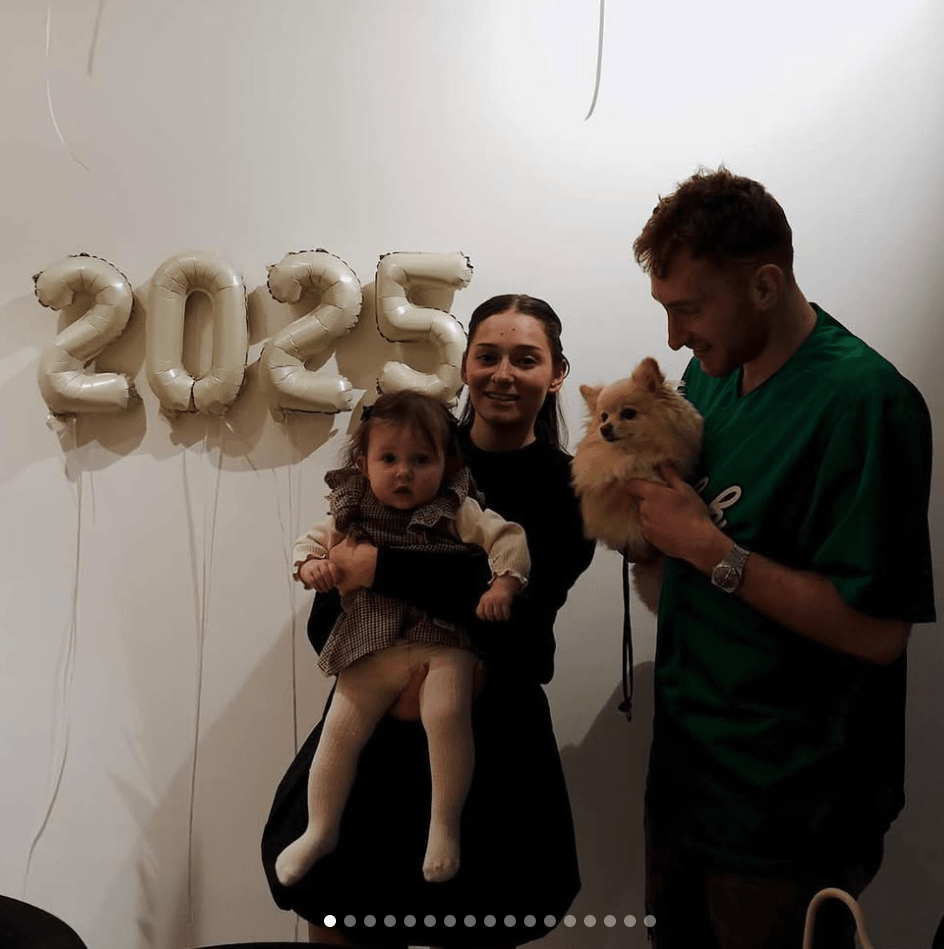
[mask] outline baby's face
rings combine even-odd
[[[402,510],[411,510],[430,502],[437,494],[444,478],[445,462],[443,452],[432,448],[427,441],[407,426],[379,422],[371,427],[366,455],[357,458],[358,467],[368,480],[374,495],[382,504]]]

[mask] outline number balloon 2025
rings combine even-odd
[[[146,323],[146,362],[148,383],[168,416],[186,412],[222,415],[235,401],[245,380],[248,355],[247,293],[243,280],[226,260],[210,250],[175,254],[158,267],[151,281]],[[280,303],[297,304],[307,296],[316,300],[314,308],[268,340],[260,358],[272,405],[283,411],[330,413],[350,411],[355,401],[349,379],[306,369],[308,360],[324,361],[358,322],[363,302],[360,282],[352,269],[336,255],[321,249],[289,253],[268,270],[268,291]],[[41,393],[53,416],[126,411],[138,399],[133,380],[121,373],[88,371],[97,356],[123,334],[131,314],[134,295],[129,281],[115,266],[101,258],[79,253],[50,266],[34,277],[36,296],[42,305],[58,311],[72,304],[78,294],[87,294],[94,303],[81,317],[63,329],[40,356],[38,377]],[[377,381],[380,391],[418,389],[451,403],[461,387],[461,360],[465,339],[460,323],[445,310],[415,304],[410,297],[424,291],[455,292],[471,283],[472,265],[463,253],[393,253],[380,257],[375,279],[378,330],[387,340],[428,344],[436,353],[437,364],[432,372],[421,372],[402,362],[386,362]],[[201,291],[211,299],[213,311],[213,350],[210,369],[197,379],[183,365],[184,324],[188,296]]]

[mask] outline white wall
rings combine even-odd
[[[563,316],[573,373],[565,397],[575,435],[582,425],[575,384],[623,376],[643,354],[655,354],[677,376],[685,357],[666,350],[664,322],[629,247],[657,198],[702,163],[727,165],[765,182],[785,207],[795,230],[798,278],[805,292],[883,352],[923,389],[938,428],[944,426],[944,391],[937,376],[944,338],[944,65],[939,54],[944,8],[937,0],[796,0],[789,7],[739,0],[607,3],[603,82],[596,113],[586,122],[595,69],[598,5],[593,2],[378,0],[161,0],[6,0],[0,44],[3,246],[0,256],[0,492],[2,615],[0,890],[62,914],[94,949],[164,949],[229,940],[293,938],[294,919],[271,904],[257,858],[260,829],[277,781],[327,694],[303,636],[307,601],[285,582],[287,544],[321,511],[322,473],[334,463],[349,417],[270,417],[255,362],[266,338],[298,314],[267,299],[264,268],[290,250],[324,247],[344,258],[367,285],[380,254],[394,250],[465,251],[476,269],[471,287],[454,298],[459,319],[493,292],[526,291],[548,298]],[[651,694],[652,622],[636,611],[639,719],[628,727],[616,712],[621,609],[616,555],[600,552],[560,618],[558,673],[550,692],[576,812],[585,881],[574,913],[643,917],[640,822]],[[171,423],[160,414],[143,372],[148,280],[165,257],[192,247],[215,248],[243,274],[250,294],[251,372],[225,426],[203,417]],[[127,274],[139,298],[127,333],[97,363],[137,374],[144,405],[122,416],[82,419],[61,437],[49,429],[36,381],[37,356],[56,334],[57,316],[35,302],[31,275],[69,254],[83,251],[105,257]],[[908,807],[890,835],[885,866],[865,900],[874,940],[882,946],[925,947],[944,908],[944,829],[940,817],[944,751],[938,686],[944,667],[939,626],[916,629],[910,651]],[[338,349],[338,364],[364,389],[389,351],[367,320]],[[581,924],[548,937],[548,947],[644,945],[643,928],[606,930],[599,921],[592,935]],[[942,491],[936,486],[932,511],[939,591],[943,590]],[[195,778],[192,755],[199,687],[201,719]],[[187,870],[193,778],[193,859]]]

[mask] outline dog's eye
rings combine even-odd
[[[625,420],[631,420],[635,418],[637,414],[636,410],[632,408],[626,408],[621,411],[621,418]]]
[[[602,422],[606,422],[608,418],[608,413],[606,412],[602,412],[600,417]]]

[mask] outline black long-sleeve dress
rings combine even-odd
[[[430,814],[430,774],[426,737],[421,724],[384,717],[361,755],[356,781],[342,819],[338,846],[293,887],[282,887],[274,873],[275,857],[307,826],[307,778],[324,719],[308,737],[277,789],[262,841],[263,866],[276,904],[318,924],[333,914],[356,944],[390,946],[418,943],[453,947],[521,944],[544,936],[567,911],[580,885],[570,805],[543,683],[552,679],[555,646],[553,623],[570,587],[591,562],[594,546],[583,535],[578,506],[570,486],[570,456],[538,441],[515,452],[481,452],[466,439],[462,450],[488,506],[525,527],[533,564],[528,587],[516,600],[509,623],[484,623],[469,619],[490,575],[484,553],[434,555],[380,548],[373,590],[410,601],[443,619],[464,619],[487,662],[486,685],[473,707],[475,771],[462,819],[461,862],[457,876],[444,883],[427,883],[421,874]],[[308,635],[318,650],[337,616],[338,598],[335,592],[316,596]]]

